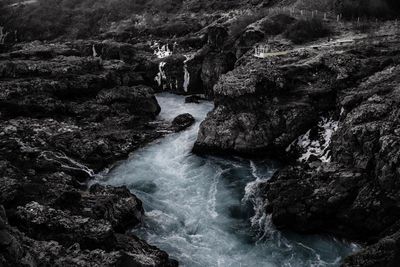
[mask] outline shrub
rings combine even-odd
[[[235,19],[235,21],[230,25],[229,30],[230,35],[235,38],[242,34],[249,25],[261,19],[266,15],[264,11],[263,10],[252,13],[243,15]]]
[[[278,14],[261,22],[260,27],[263,32],[267,35],[277,35],[285,31],[295,20],[293,17],[283,14]]]
[[[194,22],[180,21],[171,21],[163,24],[154,28],[149,29],[149,32],[154,35],[160,37],[170,37],[175,36],[180,37],[192,32],[195,32],[201,29],[201,27],[198,23]]]
[[[289,39],[296,44],[299,44],[311,41],[320,38],[325,37],[331,34],[331,30],[319,19],[314,18],[310,20],[300,20],[296,22],[289,26],[285,33],[285,37]]]

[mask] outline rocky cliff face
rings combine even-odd
[[[48,265],[71,266],[170,266],[177,264],[168,258],[167,254],[126,233],[130,228],[140,225],[144,211],[140,200],[123,187],[119,188],[105,187],[98,185],[87,188],[86,181],[95,174],[116,161],[125,157],[133,150],[161,136],[161,131],[170,127],[161,122],[154,122],[160,108],[150,87],[146,86],[146,74],[142,71],[147,68],[145,58],[130,46],[116,43],[78,42],[59,44],[34,43],[16,47],[12,52],[0,54],[0,173],[1,177],[0,184],[1,221],[0,225],[1,249],[0,263],[4,266],[41,266]]]
[[[311,163],[307,166],[286,169],[278,173],[266,186],[267,210],[272,213],[273,221],[280,227],[288,227],[302,232],[325,231],[371,243],[380,242],[351,257],[346,261],[345,266],[393,266],[398,258],[398,242],[397,233],[399,229],[399,189],[398,177],[400,177],[399,167],[399,135],[398,131],[399,119],[399,84],[400,70],[398,66],[390,66],[368,78],[355,88],[341,93],[338,97],[338,103],[343,109],[338,129],[332,139],[332,163]]]
[[[297,50],[263,59],[249,57],[240,61],[234,70],[222,76],[214,89],[216,107],[202,124],[194,151],[200,153],[236,153],[254,156],[265,154],[289,159],[294,157],[298,159],[276,174],[264,186],[266,212],[271,213],[273,223],[279,228],[291,229],[305,233],[326,232],[352,239],[361,240],[370,244],[380,242],[345,260],[345,266],[392,266],[398,257],[399,191],[398,177],[400,177],[399,116],[400,48],[397,42],[388,44],[356,45],[346,49],[325,49],[321,51],[317,48]],[[314,144],[318,134],[317,127],[322,117],[330,117],[335,123],[330,133],[325,132],[329,139],[323,153],[316,153],[316,148],[294,151],[294,146]],[[299,151],[310,153],[298,155]]]

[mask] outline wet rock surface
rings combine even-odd
[[[146,56],[140,56],[141,52],[130,45],[125,45],[114,42],[101,42],[78,41],[70,43],[58,44],[34,43],[15,46],[11,52],[2,54],[0,62],[0,202],[2,206],[0,229],[2,238],[0,264],[5,266],[173,266],[177,264],[164,252],[127,233],[129,229],[140,225],[144,212],[141,201],[126,188],[95,185],[88,189],[87,183],[95,174],[116,161],[127,157],[130,152],[162,136],[168,126],[156,120],[160,107],[142,72],[146,67]],[[92,55],[95,48],[97,55]]]
[[[184,130],[194,124],[195,120],[195,118],[190,114],[186,113],[180,115],[173,119],[171,127],[175,132],[179,132]]]

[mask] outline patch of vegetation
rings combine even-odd
[[[337,0],[336,9],[337,12],[342,14],[344,18],[350,19],[354,19],[358,17],[376,18],[385,19],[389,19],[397,17],[400,17],[400,0],[341,0]]]
[[[181,8],[182,0],[153,0],[149,1],[139,0],[39,0],[35,3],[26,5],[19,5],[15,7],[2,7],[8,11],[1,13],[3,17],[7,13],[7,28],[12,31],[18,30],[18,39],[22,41],[39,40],[50,40],[60,37],[64,37],[72,39],[79,38],[85,38],[99,34],[99,33],[113,22],[129,19],[134,14],[139,14],[145,11],[158,13],[160,9],[164,12],[175,12]],[[180,25],[180,32],[183,27]]]
[[[164,19],[145,25],[147,26],[143,29],[145,33],[151,34],[155,36],[162,37],[180,37],[192,32],[200,31],[201,26],[196,20],[188,18],[172,18],[172,19],[165,17]]]
[[[232,23],[229,28],[229,31],[230,35],[234,38],[240,36],[246,29],[249,25],[265,17],[266,15],[266,10],[259,10],[259,11],[247,14],[245,14],[236,18]]]
[[[271,36],[280,34],[284,32],[289,26],[290,25],[296,21],[294,18],[285,14],[279,14],[270,18],[263,20],[260,25],[261,30],[267,35],[271,35]]]
[[[285,37],[289,39],[296,44],[300,44],[315,40],[316,39],[328,36],[331,34],[331,30],[328,26],[324,24],[322,20],[314,18],[310,20],[300,20],[296,22],[289,26],[285,33]]]

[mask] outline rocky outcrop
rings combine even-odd
[[[194,152],[234,152],[247,155],[274,154],[278,152],[285,152],[286,148],[300,135],[304,133],[318,122],[320,115],[332,110],[336,110],[336,97],[341,88],[350,86],[382,69],[390,64],[389,55],[378,55],[374,57],[367,57],[360,61],[356,53],[349,52],[345,54],[333,52],[321,53],[309,50],[299,52],[295,51],[280,57],[272,57],[264,59],[248,58],[242,60],[236,68],[222,77],[214,89],[216,107],[208,116],[201,126],[198,138],[194,148]]]
[[[177,263],[170,260],[167,254],[126,232],[141,223],[144,211],[140,200],[124,187],[115,188],[95,185],[88,189],[86,183],[96,173],[118,160],[126,157],[130,152],[159,137],[170,127],[166,123],[154,121],[160,110],[152,89],[146,85],[139,53],[130,46],[117,45],[113,43],[102,43],[102,48],[83,42],[50,45],[42,43],[26,45],[9,53],[1,55],[0,66],[0,202],[4,207],[10,223],[4,217],[0,231],[3,236],[0,261],[3,266],[48,265],[79,266],[173,266]],[[91,55],[93,47],[102,54],[102,58]]]
[[[89,228],[85,228],[92,233],[91,237],[94,238],[105,229],[109,236],[113,241],[113,243],[102,243],[106,247],[114,244],[114,251],[109,251],[97,248],[92,250],[86,249],[82,249],[79,243],[74,243],[68,247],[55,241],[35,240],[27,236],[9,224],[3,207],[0,205],[0,248],[2,253],[0,255],[0,263],[4,266],[46,266],[50,265],[55,266],[141,266],[177,266],[177,262],[169,260],[167,254],[151,246],[131,235],[126,235],[116,234],[111,231],[110,225],[99,226],[98,231]],[[60,221],[54,221],[55,224],[49,224],[50,227],[61,226],[62,230],[71,229],[75,226],[79,226],[90,225],[92,221],[75,217],[71,222],[71,217],[65,217],[65,213],[44,207],[36,203],[28,203],[29,210],[20,209],[20,212],[29,218],[34,213],[39,216],[36,218],[32,218],[36,226],[43,226],[52,218],[48,212],[55,213],[59,216]],[[56,232],[61,235],[66,232]],[[66,240],[62,237],[64,244]],[[74,229],[81,231],[84,229]]]
[[[286,227],[295,228],[300,231],[324,231],[337,232],[342,235],[349,237],[371,241],[375,241],[385,235],[385,231],[397,223],[400,214],[398,193],[400,189],[397,177],[400,175],[398,168],[399,164],[400,149],[398,145],[400,138],[398,131],[399,117],[400,88],[398,86],[400,79],[400,67],[389,67],[367,79],[354,89],[342,93],[339,97],[338,105],[343,106],[342,118],[339,123],[339,127],[332,138],[332,162],[321,165],[314,163],[308,168],[289,169],[278,173],[267,187],[265,192],[269,203],[268,209],[273,215],[273,221],[278,225]]]
[[[317,114],[312,99],[316,94],[329,96],[331,88],[324,88],[319,91],[313,90],[306,92],[295,87],[295,83],[306,82],[296,80],[294,73],[306,75],[316,71],[316,68],[308,64],[277,67],[273,68],[268,61],[257,61],[253,60],[238,67],[233,71],[223,76],[214,89],[216,108],[208,116],[201,126],[198,138],[194,148],[194,152],[235,152],[248,155],[259,155],[263,153],[283,150],[299,135],[311,126],[317,119]],[[327,79],[331,79],[330,72],[321,70]],[[305,76],[311,83],[313,78]]]
[[[350,256],[346,258],[342,266],[345,267],[363,267],[382,266],[395,267],[398,263],[400,258],[399,241],[399,232],[386,237],[382,239],[377,243],[373,245],[367,247],[360,252]]]
[[[262,185],[265,198],[265,211],[271,214],[273,223],[280,229],[289,229],[304,233],[327,233],[364,242],[371,246],[344,261],[344,266],[391,266],[398,258],[398,249],[395,233],[399,231],[400,206],[398,177],[400,177],[399,121],[400,83],[399,52],[397,44],[383,46],[379,44],[367,47],[356,46],[338,53],[334,49],[321,51],[306,49],[264,59],[242,58],[235,69],[222,77],[214,89],[216,107],[201,125],[194,152],[238,153],[253,156],[264,154],[282,157],[287,161],[295,145],[307,139],[324,131],[312,130],[320,125],[321,117],[331,117],[334,124],[325,137],[328,148],[323,148],[326,154],[323,158],[312,152],[307,156],[297,154],[295,158],[302,158],[302,163],[289,160],[289,165],[275,174],[271,180]]]
[[[236,61],[236,58],[234,54],[228,51],[226,52],[211,52],[206,55],[203,62],[202,67],[201,77],[203,85],[204,90],[204,94],[209,98],[213,98],[214,94],[213,87],[218,81],[222,74],[224,74],[233,69]]]

